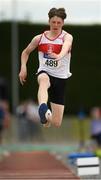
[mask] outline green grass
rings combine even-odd
[[[90,135],[90,130],[89,132],[90,126],[90,119],[88,118],[85,119],[81,121],[82,120],[80,120],[76,117],[64,117],[62,124],[60,128],[53,128],[55,127],[47,128],[42,128],[43,137],[45,141],[59,142],[63,141],[61,142],[71,142],[78,141],[82,138],[80,137],[83,136],[82,139],[83,137],[85,141],[89,139]]]
[[[49,128],[45,128],[39,124],[39,128],[40,130],[38,133],[36,130],[36,133],[34,137],[31,142],[48,143],[67,143],[71,144],[75,143],[79,143],[79,142],[82,137],[85,141],[89,139],[90,135],[90,120],[91,119],[87,118],[82,121],[78,120],[78,118],[77,117],[65,116],[63,120],[62,124],[60,128],[51,127]],[[14,143],[19,142],[18,137],[18,131],[17,120],[14,118],[12,118],[10,127],[9,128],[6,133],[6,136],[4,136],[4,142],[9,143]]]

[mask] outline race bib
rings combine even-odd
[[[50,59],[48,59],[45,61],[45,65],[52,67],[57,67],[58,65],[58,61],[57,61]]]
[[[58,65],[58,61],[57,61],[53,58],[52,58],[48,55],[50,54],[44,53],[44,57],[46,60],[45,61],[45,65],[52,67],[57,67]]]

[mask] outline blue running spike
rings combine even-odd
[[[45,115],[48,109],[47,105],[44,103],[42,104],[41,104],[39,108],[39,112],[40,120],[42,124],[46,124],[47,123],[47,119],[46,119]]]

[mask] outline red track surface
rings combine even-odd
[[[32,180],[30,179],[39,180],[58,180],[71,179],[75,180],[80,178],[76,177],[70,169],[64,165],[52,155],[50,153],[43,151],[45,152],[38,151],[40,152],[35,151],[33,152],[20,152],[14,153],[9,156],[4,158],[0,163],[0,179],[5,180],[10,180],[8,179],[14,180],[18,180],[16,179],[23,180]]]

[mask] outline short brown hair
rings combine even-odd
[[[59,9],[55,8],[51,8],[48,14],[49,19],[50,19],[55,16],[62,18],[64,20],[67,16],[67,15],[64,8],[57,8]]]

